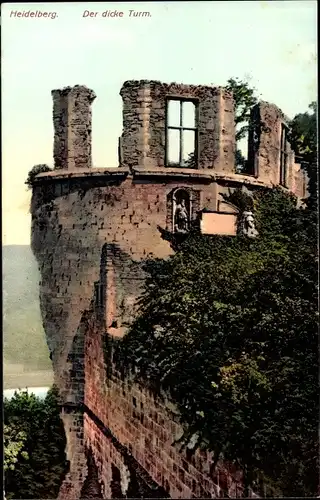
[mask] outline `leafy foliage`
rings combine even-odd
[[[29,171],[28,176],[26,182],[28,189],[31,189],[35,178],[38,174],[51,171],[52,170],[48,165],[44,164],[39,164],[37,165],[36,165]]]
[[[259,101],[256,93],[256,89],[251,87],[248,81],[244,81],[238,78],[230,78],[227,83],[226,90],[232,91],[235,105],[235,116],[236,138],[237,143],[246,136],[249,131],[249,121],[251,109]],[[248,167],[246,158],[241,153],[240,149],[236,149],[235,161],[238,172],[245,173]]]
[[[309,112],[297,114],[292,121],[290,125],[291,129],[290,138],[291,144],[296,154],[297,158],[302,164],[306,170],[309,178],[309,190],[310,196],[308,202],[316,207],[317,203],[318,177],[318,173],[317,162],[318,158],[317,139],[317,118],[316,114],[317,110],[317,102],[312,102],[309,106],[311,113]]]
[[[22,431],[16,432],[13,426],[8,425],[4,425],[4,471],[14,470],[15,466],[18,460],[20,454],[22,459],[28,460],[28,456],[27,452],[23,450],[24,445],[27,437],[26,433]]]
[[[318,294],[317,285],[317,218],[311,209],[298,209],[296,198],[278,189],[255,192],[253,203],[259,237],[250,241],[243,237],[205,237],[192,233],[173,257],[165,261],[157,260],[146,265],[150,275],[140,302],[140,314],[129,332],[116,349],[115,358],[120,367],[134,368],[135,376],[148,382],[154,391],[162,389],[168,392],[178,405],[186,428],[185,445],[193,435],[199,436],[199,444],[213,451],[217,461],[221,456],[239,465],[245,473],[245,487],[266,488],[269,495],[281,494],[287,496],[314,495],[317,489],[317,351]],[[232,195],[232,204],[238,203],[239,209],[247,206],[248,200],[240,191]]]
[[[37,398],[34,394],[30,394],[26,391],[15,394],[11,400],[4,399],[5,450],[6,463],[5,484],[7,499],[18,498],[56,498],[62,480],[66,472],[67,464],[64,451],[66,443],[63,426],[60,419],[57,401],[57,390],[52,387],[44,400]]]
[[[235,124],[238,129],[236,133],[236,142],[242,139],[248,131],[248,127],[247,123],[250,117],[250,112],[252,108],[258,101],[255,88],[251,88],[249,82],[242,80],[238,78],[231,78],[227,81],[226,90],[231,91],[233,95],[235,106]],[[242,125],[240,129],[238,125]]]

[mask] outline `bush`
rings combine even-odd
[[[46,172],[52,171],[52,168],[45,164],[39,164],[37,165],[36,165],[29,171],[28,176],[26,182],[28,189],[31,189],[35,178],[38,174]]]
[[[48,393],[44,400],[26,391],[15,393],[13,399],[4,399],[5,452],[6,461],[5,482],[5,488],[7,500],[21,498],[35,499],[44,498],[56,498],[61,484],[67,470],[67,463],[65,454],[66,440],[63,424],[60,418],[58,403],[58,391],[53,387]]]

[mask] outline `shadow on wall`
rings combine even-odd
[[[93,457],[92,451],[90,448],[87,452],[87,460],[88,472],[87,477],[83,485],[80,496],[80,500],[102,500],[103,498],[102,494],[101,487],[98,477],[98,470]]]
[[[106,243],[103,247],[101,252],[99,281],[95,282],[94,301],[94,308],[96,321],[100,328],[108,332],[112,335],[122,337],[135,315],[136,309],[136,300],[142,291],[145,275],[143,268],[143,261],[139,262],[135,261],[117,245]]]

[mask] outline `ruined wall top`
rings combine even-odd
[[[96,96],[95,92],[84,85],[76,85],[72,87],[70,86],[65,87],[61,89],[54,89],[50,92],[54,98],[57,97],[76,96],[79,98],[87,98],[89,102],[93,102],[93,101],[96,97]]]
[[[85,169],[90,168],[92,164],[91,151],[91,142],[92,124],[91,105],[96,97],[95,93],[90,89],[85,86],[77,85],[73,87],[66,87],[60,90],[52,90],[53,106],[54,142],[54,166],[55,170],[69,170],[81,168]]]
[[[234,113],[234,104],[232,94],[221,87],[202,86],[173,83],[168,84],[153,80],[125,81],[120,91],[123,101],[123,131],[120,142],[120,165],[125,166],[139,165],[143,169],[156,169],[165,167],[211,169],[217,172],[234,173],[235,142]]]
[[[157,80],[150,80],[142,79],[140,80],[128,80],[124,82],[120,91],[121,96],[126,90],[141,87],[148,86],[151,88],[157,88],[159,91],[172,93],[176,90],[178,95],[184,92],[191,97],[194,95],[198,95],[202,92],[204,93],[208,92],[214,95],[218,95],[221,91],[232,98],[232,93],[221,86],[195,85],[191,84],[187,84],[175,82],[167,83]]]
[[[235,163],[236,144],[235,135],[235,114],[233,97],[231,92],[222,87],[201,85],[188,85],[180,83],[164,83],[159,80],[126,80],[119,91],[123,101],[123,130],[119,142],[119,167],[130,172],[142,172],[146,175],[188,175],[204,175],[239,179]],[[248,157],[246,174],[253,184],[280,185],[291,190],[296,185],[303,186],[303,175],[295,164],[294,153],[288,140],[289,120],[276,105],[262,101],[252,108],[249,126]],[[53,90],[54,154],[55,174],[59,175],[67,171],[71,176],[81,172],[92,172],[91,145],[92,120],[91,106],[96,96],[94,91],[83,85]]]

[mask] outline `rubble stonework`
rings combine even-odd
[[[235,144],[233,97],[221,88],[170,84],[151,81],[125,82],[121,90],[123,101],[123,132],[120,143],[121,161],[119,168],[94,169],[91,164],[91,104],[95,97],[92,90],[79,86],[53,91],[54,147],[55,170],[38,175],[34,181],[31,207],[32,219],[32,248],[41,271],[40,301],[43,324],[53,364],[55,382],[60,392],[62,416],[67,436],[67,457],[70,462],[70,471],[61,488],[59,499],[78,500],[88,469],[85,453],[90,448],[95,464],[90,470],[96,470],[106,499],[114,491],[135,485],[146,496],[159,495],[156,484],[165,496],[190,498],[209,491],[212,496],[219,486],[209,465],[210,458],[184,466],[178,450],[170,446],[171,434],[164,439],[161,433],[175,427],[170,412],[157,408],[153,396],[136,386],[126,389],[118,376],[109,381],[105,374],[102,347],[105,332],[115,337],[122,337],[136,313],[136,301],[142,289],[144,278],[143,263],[150,258],[165,258],[174,253],[168,235],[173,232],[178,190],[182,191],[188,210],[188,227],[204,209],[218,214],[225,211],[223,194],[244,184],[250,191],[279,184],[280,127],[283,116],[275,106],[263,103],[257,107],[255,117],[258,135],[253,152],[257,169],[253,176],[235,174],[234,156]],[[199,112],[198,141],[199,156],[195,168],[167,168],[166,163],[166,99],[171,96],[197,99]],[[305,189],[304,178],[298,165],[290,163],[287,186],[302,197]],[[151,439],[159,439],[161,453],[154,464],[155,450],[150,444]],[[140,424],[133,414],[133,398],[145,406],[139,410]],[[225,492],[239,483],[226,475]],[[133,453],[134,463],[126,458],[126,449]],[[138,430],[142,440],[135,445]]]
[[[143,81],[128,81],[124,83],[120,92],[123,100],[123,133],[121,138],[122,150],[122,166],[129,166],[137,165],[142,168],[161,168],[166,166],[166,102],[170,97],[196,100],[198,107],[199,118],[198,127],[198,169],[214,169],[220,172],[234,173],[235,136],[234,119],[234,105],[232,95],[223,88],[177,84],[166,84],[156,81]]]
[[[91,168],[91,105],[96,96],[93,91],[84,86],[76,86],[74,87],[67,87],[61,90],[52,90],[53,106],[54,142],[54,159],[55,169]]]
[[[254,163],[254,175],[262,181],[276,185],[280,184],[280,163],[281,141],[281,126],[284,125],[288,127],[288,120],[277,106],[264,102],[260,102],[251,110],[251,121],[256,137],[251,138],[253,144],[249,144],[249,152],[251,152],[251,158]],[[287,141],[287,151],[288,155],[285,187],[289,188],[293,188],[294,153]]]

